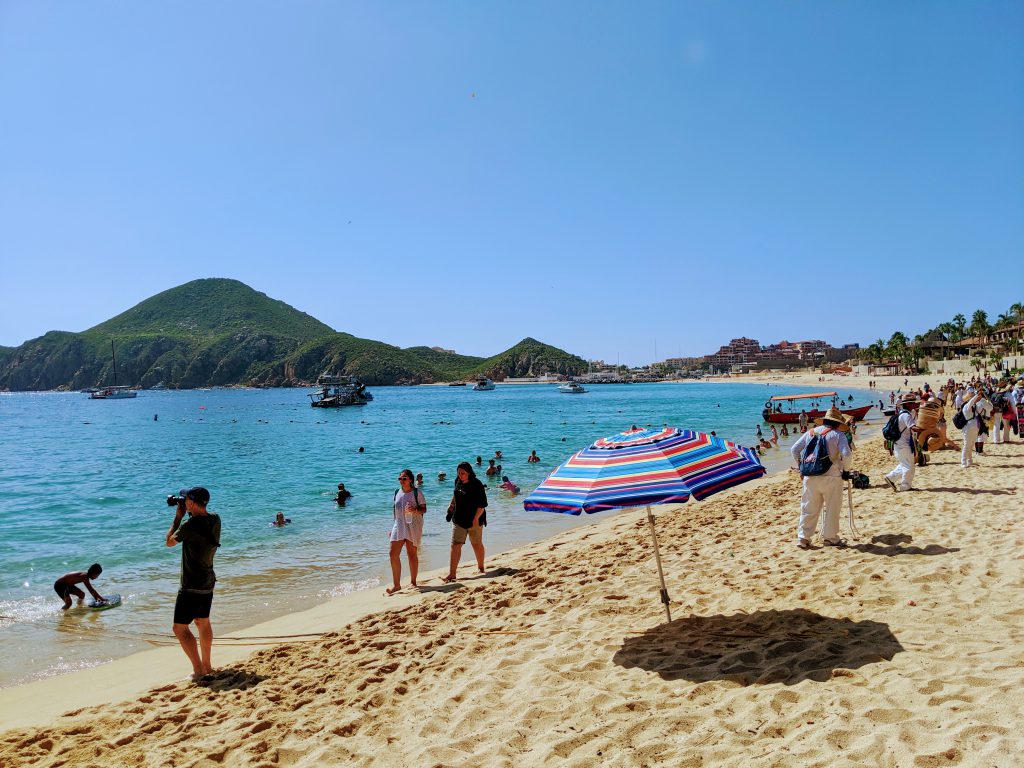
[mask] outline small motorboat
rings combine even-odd
[[[838,396],[837,392],[817,392],[807,394],[774,396],[767,401],[761,415],[765,422],[791,424],[798,423],[800,418],[800,411],[782,411],[782,402],[789,403],[791,408],[795,408],[792,402],[800,400],[813,400],[811,410],[805,411],[809,421],[825,416],[825,411],[819,407],[817,401],[830,397],[834,408]],[[870,404],[855,408],[839,408],[840,412],[855,421],[863,420],[872,407]]]
[[[482,376],[473,387],[473,391],[491,391],[495,389],[495,383],[490,379]]]
[[[558,386],[558,392],[566,394],[581,394],[586,393],[587,390],[581,385],[575,382],[568,382]]]

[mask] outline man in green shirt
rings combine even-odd
[[[210,495],[208,490],[201,486],[180,491],[174,519],[166,536],[167,547],[182,543],[182,563],[180,587],[175,605],[173,624],[173,631],[193,667],[193,679],[212,673],[211,654],[213,631],[209,619],[216,577],[213,567],[213,559],[220,544],[221,522],[218,515],[207,511]],[[194,620],[199,638],[198,642],[188,627]],[[189,517],[183,521],[186,512]]]

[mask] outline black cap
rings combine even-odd
[[[181,496],[191,500],[204,506],[208,504],[210,500],[210,492],[204,487],[197,486],[187,489],[182,489],[179,493]]]

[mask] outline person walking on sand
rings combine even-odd
[[[418,551],[421,543],[424,519],[427,506],[421,490],[415,486],[413,473],[408,469],[402,469],[398,479],[401,487],[395,492],[393,503],[394,522],[390,535],[390,550],[389,555],[394,585],[385,591],[389,596],[401,590],[401,550],[405,547],[409,564],[411,585],[418,588]]]
[[[221,540],[221,521],[219,516],[206,510],[211,496],[207,489],[197,486],[180,492],[177,500],[175,517],[166,536],[166,546],[171,547],[182,543],[182,559],[180,587],[174,609],[173,632],[193,667],[193,679],[212,673],[211,653],[213,632],[209,617],[211,610],[216,577],[213,567],[213,561]],[[188,626],[195,621],[199,637],[198,645]],[[186,512],[190,518],[183,522]]]
[[[897,408],[900,437],[893,444],[893,453],[898,462],[896,467],[883,477],[885,481],[894,491],[911,491],[913,478],[916,470],[916,460],[913,442],[916,420],[908,405],[916,401],[914,395],[907,394],[902,397]]]
[[[979,436],[982,420],[988,416],[992,408],[991,403],[984,396],[980,389],[968,400],[963,405],[961,412],[967,421],[962,431],[963,442],[962,446],[961,467],[966,468],[974,465],[973,456]]]
[[[486,489],[476,476],[471,465],[467,461],[458,464],[456,485],[446,518],[453,523],[449,572],[443,581],[450,582],[455,580],[463,546],[468,538],[474,551],[479,574],[485,572],[485,552],[482,536],[483,527],[487,525],[486,512],[487,502]]]
[[[86,587],[98,604],[106,601],[92,586],[91,581],[97,579],[102,572],[102,566],[98,563],[94,563],[85,571],[68,572],[54,582],[53,587],[56,593],[63,601],[62,610],[68,610],[72,603],[72,596],[76,597],[80,607],[83,603],[85,595],[76,585],[81,583]]]
[[[797,531],[798,548],[809,549],[823,509],[824,513],[822,535],[825,546],[844,547],[845,543],[839,536],[839,521],[842,504],[843,481],[852,452],[848,442],[839,430],[845,430],[848,423],[847,417],[834,408],[830,408],[820,420],[815,420],[818,424],[800,437],[791,448],[791,454],[803,476],[801,508]],[[812,450],[805,456],[805,450],[815,437],[824,441],[828,459],[827,470],[820,466],[812,470],[808,461],[818,451]],[[818,474],[807,474],[820,469],[825,470]]]
[[[808,424],[808,418],[807,414],[805,410],[801,410],[798,419],[800,429],[801,433],[806,433]]]

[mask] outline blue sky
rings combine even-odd
[[[632,363],[711,352],[733,336],[868,343],[897,329],[912,335],[955,315],[983,308],[993,317],[1024,297],[1018,278],[1024,247],[1024,2],[379,2],[58,3],[26,1],[0,4],[0,344],[15,345],[53,329],[82,331],[161,291],[199,277],[234,277],[343,331],[400,345],[442,345],[468,354],[491,355],[530,335],[584,356]]]

